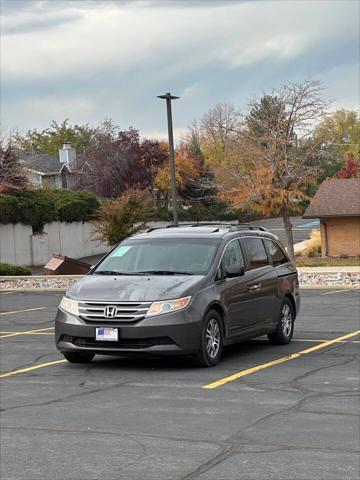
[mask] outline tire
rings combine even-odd
[[[288,344],[291,342],[294,330],[294,323],[295,319],[294,310],[290,300],[286,297],[283,302],[277,328],[275,332],[267,336],[271,344],[276,345],[283,345]]]
[[[200,349],[196,357],[197,364],[203,367],[214,367],[218,362],[222,353],[223,337],[222,319],[219,314],[214,310],[209,310],[205,317],[202,329]]]
[[[71,363],[79,363],[77,364],[86,363],[90,363],[94,357],[96,355],[92,353],[88,353],[68,352],[64,352],[63,354],[66,360]]]

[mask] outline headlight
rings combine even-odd
[[[189,297],[185,297],[178,299],[173,300],[158,302],[153,302],[150,307],[146,315],[146,317],[174,312],[175,311],[181,310],[187,307],[191,300],[191,296],[187,296]]]
[[[70,299],[64,296],[61,301],[60,304],[60,308],[65,311],[69,313],[74,315],[79,316],[79,307],[78,302]]]

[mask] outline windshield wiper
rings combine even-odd
[[[193,273],[184,271],[177,271],[159,270],[149,270],[151,271],[146,271],[136,272],[142,274],[163,275],[193,275]]]
[[[98,271],[92,272],[96,274],[107,275],[132,275],[135,273],[131,273],[118,271],[102,270],[104,271]]]

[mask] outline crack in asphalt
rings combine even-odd
[[[244,437],[246,432],[247,433],[266,421],[279,415],[288,414],[293,411],[299,411],[301,406],[307,402],[311,398],[330,395],[329,392],[321,392],[313,393],[304,387],[298,385],[295,389],[308,396],[298,399],[294,404],[263,416],[257,419],[226,438],[226,441],[231,443],[217,455],[208,461],[204,462],[191,472],[179,478],[179,480],[192,480],[218,465],[238,451],[241,446],[243,441],[247,441],[251,443],[251,439]],[[287,383],[294,384],[311,375],[325,369],[331,368],[336,366],[345,365],[352,362],[353,358],[343,361],[316,368],[296,377]]]

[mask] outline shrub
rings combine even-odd
[[[115,245],[130,236],[138,232],[146,227],[146,222],[152,218],[153,212],[145,192],[135,189],[129,189],[123,195],[112,201],[107,202],[101,205],[98,212],[97,219],[93,221],[97,235],[97,239],[108,242],[111,245]]]
[[[0,276],[14,276],[31,275],[31,270],[29,267],[23,266],[15,265],[4,263],[0,263]]]
[[[55,201],[55,207],[60,221],[69,222],[76,222],[85,221],[91,217],[96,212],[100,205],[100,202],[96,196],[96,195],[90,192],[83,191],[75,192],[68,190],[59,190],[54,193]]]
[[[27,190],[15,194],[15,195],[19,202],[20,218],[20,222],[24,224],[31,225],[33,228],[34,232],[41,232],[45,223],[58,219],[57,214],[53,200],[47,190]]]
[[[309,257],[313,257],[317,256],[321,254],[321,241],[320,230],[316,229],[313,229],[311,233],[310,239],[308,240],[307,247],[307,256]]]
[[[21,217],[21,213],[19,207],[19,203],[17,198],[11,195],[0,194],[0,223],[15,223],[20,222]]]
[[[16,223],[20,222],[33,227],[34,232],[41,232],[45,223],[58,220],[67,222],[78,221],[85,221],[93,217],[99,206],[100,202],[93,193],[84,191],[59,190],[49,189],[38,189],[18,192],[12,195],[0,195],[0,223]]]

